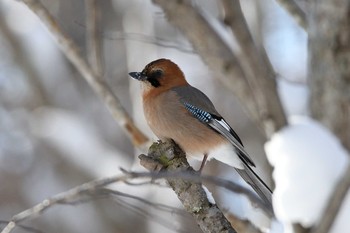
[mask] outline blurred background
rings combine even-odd
[[[0,0],[0,200],[0,221],[7,221],[14,215],[36,204],[49,197],[94,179],[119,174],[119,168],[142,171],[136,155],[147,152],[136,150],[96,94],[60,51],[55,40],[35,15],[22,3],[12,0]],[[200,89],[210,97],[220,112],[240,136],[257,165],[257,172],[272,186],[271,169],[264,154],[262,134],[247,116],[233,93],[217,80],[211,77],[210,72],[190,44],[177,29],[170,25],[161,9],[147,0],[98,0],[97,9],[99,13],[98,31],[101,47],[103,77],[141,130],[152,139],[156,140],[145,123],[140,98],[139,83],[128,78],[128,72],[141,71],[146,64],[158,58],[169,58],[180,66],[190,83]],[[163,208],[118,195],[114,198],[98,199],[73,205],[55,206],[37,218],[22,223],[44,232],[200,232],[196,225],[181,208],[175,194],[163,185],[132,186],[124,184],[113,185],[116,190],[154,202],[168,205],[172,208]],[[278,89],[287,115],[307,115],[307,102],[306,71],[307,63],[306,34],[285,11],[273,0],[246,0],[241,2],[246,19],[257,44],[264,45],[278,78]],[[81,54],[86,57],[86,1],[42,0],[43,4],[55,18],[63,30],[79,47]],[[222,209],[241,218],[258,218],[264,222],[264,218],[258,214],[251,214],[251,208],[244,198],[214,186],[208,185]],[[205,174],[215,175],[232,180],[238,179],[234,170],[216,161],[210,161],[204,170]],[[223,17],[221,7],[216,0],[196,0],[195,4],[211,19]],[[235,38],[223,27],[218,25],[217,29],[235,47]],[[27,232],[29,229],[17,228],[14,232]],[[200,164],[190,161],[197,170]]]

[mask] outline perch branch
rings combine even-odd
[[[183,205],[186,211],[192,215],[203,232],[208,233],[221,233],[236,232],[215,203],[210,203],[200,181],[191,181],[183,179],[179,179],[173,176],[166,177],[166,179],[169,184],[176,194]],[[187,162],[185,153],[176,145],[172,142],[168,141],[163,143],[155,143],[149,148],[148,156],[142,155],[139,157],[143,166],[150,171],[160,171],[160,176],[163,173],[171,173],[178,172],[186,174],[190,176],[196,176],[196,173],[191,166]]]

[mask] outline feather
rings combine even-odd
[[[250,166],[244,163],[244,169],[240,169],[236,168],[235,169],[239,174],[253,189],[263,201],[264,201],[271,212],[272,216],[273,214],[272,197],[272,192],[270,189],[263,181],[252,169]]]
[[[212,118],[212,120],[208,122],[208,125],[223,136],[233,145],[237,152],[237,154],[243,162],[247,163],[248,165],[256,167],[253,161],[248,154],[244,149],[242,143],[240,143],[240,138],[238,141],[234,134],[230,133],[235,131],[228,125],[224,119],[220,117],[221,118],[215,117],[217,118]]]
[[[187,110],[196,118],[205,124],[206,124],[223,136],[232,144],[237,151],[237,154],[243,162],[255,167],[255,165],[253,161],[248,154],[244,149],[242,144],[241,141],[238,136],[222,117],[220,117],[211,114],[187,102],[183,103]]]
[[[192,116],[218,133],[228,140],[232,144],[236,151],[236,153],[241,160],[243,165],[243,169],[235,168],[239,174],[253,189],[267,205],[273,214],[272,201],[272,192],[259,176],[252,170],[251,166],[256,167],[253,161],[245,150],[242,142],[240,138],[224,119],[216,110],[214,106],[207,96],[196,88],[189,86],[184,87],[178,87],[173,89],[177,94],[179,96],[180,100],[187,110]]]

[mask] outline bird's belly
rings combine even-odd
[[[227,142],[223,137],[201,122],[193,117],[186,113],[177,112],[176,115],[169,115],[165,116],[160,112],[158,112],[158,116],[154,117],[146,117],[149,125],[152,130],[157,137],[162,140],[167,139],[171,139],[175,141],[186,153],[193,154],[202,154],[207,153],[214,148],[219,146],[222,144]],[[182,114],[187,115],[182,117],[181,116]]]
[[[202,161],[204,154],[208,154],[208,161],[214,158],[219,161],[233,167],[243,169],[243,165],[242,162],[237,155],[232,145],[225,139],[220,135],[215,132],[211,132],[211,130],[211,129],[204,125],[206,127],[201,129],[202,125],[199,125],[196,129],[196,122],[191,125],[178,125],[176,129],[165,128],[161,132],[157,132],[159,127],[154,128],[154,132],[161,140],[168,139],[172,139],[185,151],[187,155],[195,159]],[[206,130],[210,130],[208,133]]]

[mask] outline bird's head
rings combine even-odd
[[[174,87],[186,85],[188,84],[185,78],[183,73],[177,65],[171,61],[167,59],[162,58],[154,61],[146,65],[144,69],[140,72],[130,72],[129,75],[133,78],[142,82],[144,87],[144,91],[149,91],[157,89],[158,90],[167,90]]]

